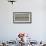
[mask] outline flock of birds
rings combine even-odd
[[[0,46],[46,46],[46,42],[40,41],[39,43],[38,41],[29,39],[26,42],[23,41],[23,37],[25,35],[21,34],[21,37],[20,34],[18,35],[20,39],[16,39],[16,40],[10,40],[10,41],[3,42],[4,41],[0,42]],[[21,40],[20,40],[21,39]]]

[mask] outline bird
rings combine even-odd
[[[13,5],[13,2],[17,2],[15,1],[11,0],[7,2],[11,2]]]

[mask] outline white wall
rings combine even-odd
[[[42,3],[46,1],[44,0],[45,1],[41,0],[17,0],[13,5],[9,2],[6,0],[0,0],[0,40],[8,40],[15,39],[17,37],[17,33],[20,32],[27,32],[31,34],[32,39],[38,40],[38,41],[42,40],[46,40],[46,36],[45,38],[46,32],[45,34],[46,30],[46,15],[45,10],[46,12],[45,7],[45,3]],[[19,11],[23,12],[23,11],[27,12],[25,11],[29,12],[27,11],[32,12],[32,23],[30,24],[13,24],[13,12],[21,12]]]

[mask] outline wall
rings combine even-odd
[[[46,40],[46,36],[45,38],[46,32],[45,34],[46,30],[45,32],[46,28],[45,29],[46,26],[46,20],[45,22],[46,18],[45,14],[46,16],[45,10],[46,12],[45,7],[45,2],[44,4],[45,0],[44,1],[42,0],[17,0],[13,5],[9,2],[6,0],[0,0],[0,40],[9,40],[13,39],[14,40],[17,36],[18,32],[26,32],[30,34],[31,34],[31,38],[38,41],[42,40]],[[23,12],[23,11],[27,12],[25,11],[29,12],[27,11],[32,12],[32,23],[30,24],[13,24],[13,12]]]

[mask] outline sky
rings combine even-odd
[[[7,41],[5,40],[15,40],[17,36],[18,33],[21,32],[25,32],[31,35],[31,37],[34,41],[35,40],[39,41],[44,40],[42,41],[46,40],[46,1],[44,0],[17,0],[16,3],[13,4],[13,5],[6,0],[0,0],[0,38],[1,42],[3,40]],[[28,12],[26,11],[31,12],[32,12],[32,23],[30,24],[13,24],[13,12]]]

